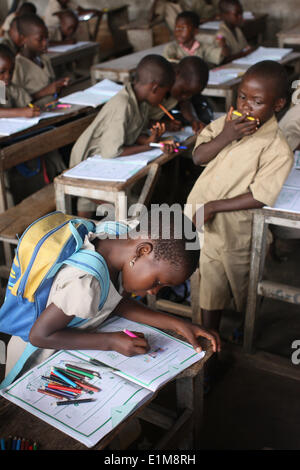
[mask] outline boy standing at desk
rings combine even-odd
[[[70,167],[77,165],[81,161],[93,155],[100,155],[104,158],[112,158],[129,155],[150,150],[150,143],[159,141],[160,137],[165,130],[165,126],[157,124],[152,128],[150,137],[146,133],[149,117],[150,105],[157,106],[171,88],[174,82],[174,72],[171,64],[160,55],[148,55],[140,61],[137,67],[135,79],[133,84],[129,83],[118,93],[105,104],[94,120],[78,139],[72,149],[70,160]],[[78,214],[83,217],[91,217],[91,213],[96,207],[94,202],[81,197],[78,202]],[[172,145],[169,150],[173,150]]]
[[[175,62],[179,62],[182,58],[190,56],[198,56],[213,66],[219,64],[224,60],[225,52],[223,49],[223,45],[215,44],[200,44],[200,42],[196,40],[196,36],[199,31],[198,29],[199,23],[199,18],[196,13],[189,11],[184,11],[177,16],[174,34],[176,39],[164,48],[163,55],[170,61]]]
[[[220,12],[222,21],[216,36],[216,40],[223,46],[226,52],[226,62],[230,62],[240,57],[244,57],[254,50],[249,45],[240,27],[243,22],[243,9],[239,1],[240,0],[221,0],[219,4]]]
[[[238,91],[237,109],[241,116],[233,121],[232,108],[226,116],[215,120],[203,130],[196,141],[193,157],[195,165],[205,165],[205,168],[195,184],[186,202],[192,205],[192,212],[196,218],[201,216],[202,208],[197,210],[196,204],[204,205],[204,241],[200,257],[200,304],[202,311],[203,325],[218,330],[223,309],[227,308],[233,298],[236,310],[242,314],[245,310],[248,286],[252,228],[252,215],[249,209],[261,208],[265,205],[273,205],[294,163],[293,155],[277,123],[275,113],[280,111],[285,104],[288,87],[286,72],[281,65],[273,61],[262,61],[248,69],[244,76]]]

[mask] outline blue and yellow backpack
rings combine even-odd
[[[128,232],[129,228],[127,224],[116,222],[107,222],[96,224],[92,221],[72,217],[61,212],[57,211],[39,218],[26,229],[21,237],[17,246],[9,277],[4,303],[0,309],[0,331],[12,335],[19,336],[28,343],[23,354],[15,366],[0,385],[0,389],[8,386],[20,372],[27,359],[38,348],[31,345],[29,341],[29,335],[31,328],[36,320],[45,308],[55,274],[65,264],[77,267],[97,278],[101,287],[100,310],[107,299],[110,283],[109,272],[105,260],[98,252],[82,248],[85,237],[89,232],[106,233],[115,236]],[[75,317],[68,326],[73,327],[83,323],[86,319]]]

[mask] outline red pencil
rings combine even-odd
[[[69,391],[77,394],[81,394],[82,392],[82,390],[78,388],[73,388],[61,385],[60,385],[53,383],[49,382],[48,385],[50,388],[65,391]]]

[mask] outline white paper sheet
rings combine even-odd
[[[209,76],[208,85],[218,85],[234,79],[241,75],[245,72],[245,70],[237,68],[217,68],[209,71]]]
[[[266,206],[263,208],[269,209],[273,209],[291,212],[300,213],[300,170],[294,166],[285,182],[273,207]],[[297,157],[295,154],[295,165],[297,165]]]
[[[96,44],[94,42],[86,41],[80,41],[74,44],[66,45],[49,46],[48,48],[48,52],[54,53],[62,53],[67,52],[71,50],[77,49],[82,47],[86,47],[92,44]]]
[[[58,100],[62,103],[75,104],[85,106],[89,106],[96,107],[106,102],[121,90],[124,87],[110,80],[105,79],[93,86],[81,91],[76,92],[61,98]]]
[[[164,139],[168,137],[172,137],[175,140],[181,143],[185,141],[187,139],[195,134],[191,126],[187,126],[182,129],[183,130],[177,131],[172,131],[174,132],[169,131],[165,132],[162,137]]]
[[[90,157],[64,173],[63,176],[74,178],[78,178],[102,181],[126,181],[147,164],[146,162],[140,163],[132,162],[118,161],[118,158],[105,159],[101,159],[97,157]]]
[[[0,136],[9,136],[13,134],[34,126],[41,120],[54,117],[58,115],[65,114],[62,112],[53,112],[42,112],[39,116],[32,118],[0,118]]]
[[[117,162],[134,163],[142,164],[144,165],[157,158],[164,153],[162,151],[160,148],[154,148],[154,149],[144,152],[139,153],[128,156],[121,157],[117,157]],[[107,159],[102,159],[104,158],[100,155],[95,155],[94,157],[102,161],[107,161]]]
[[[281,48],[263,47],[261,46],[255,51],[246,56],[239,59],[233,61],[233,64],[242,65],[247,65],[251,66],[260,61],[267,60],[279,61],[293,50],[292,48]]]

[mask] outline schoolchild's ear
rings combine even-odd
[[[156,94],[159,88],[159,86],[156,82],[152,82],[151,85],[151,92],[154,94]]]
[[[136,257],[138,258],[149,255],[153,250],[153,244],[150,242],[141,242],[136,248]]]
[[[282,110],[286,103],[286,99],[284,98],[278,98],[280,99],[276,100],[274,108],[274,111],[278,113],[278,112]]]

